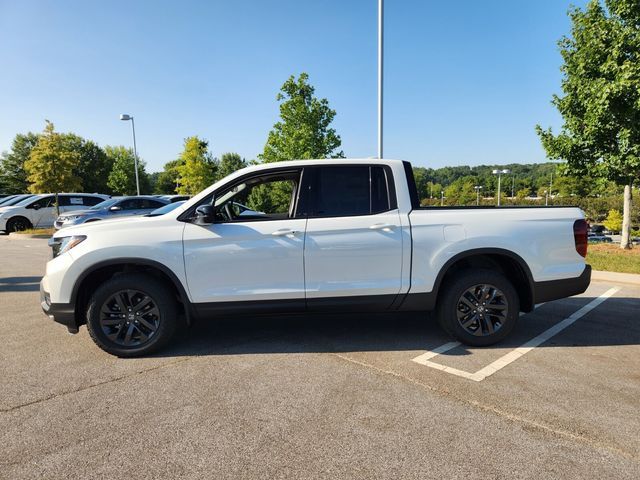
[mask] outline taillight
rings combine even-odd
[[[588,239],[587,231],[588,233],[588,226],[587,222],[583,219],[579,219],[574,222],[573,226],[575,246],[576,250],[582,257],[586,257],[587,253]]]

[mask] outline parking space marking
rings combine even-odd
[[[492,375],[521,357],[533,349],[542,344],[568,327],[619,291],[621,287],[613,287],[578,310],[568,317],[512,351],[504,355],[493,362],[474,373],[472,373],[450,367],[432,361],[430,360],[436,356],[459,346],[460,342],[450,342],[416,357],[412,361],[419,364],[474,381],[479,382]]]

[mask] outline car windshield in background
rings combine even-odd
[[[20,207],[28,205],[32,202],[38,199],[40,197],[33,195],[35,196],[32,196],[24,198],[18,202],[11,205],[16,206],[20,206]]]
[[[156,209],[151,212],[146,216],[150,217],[159,216],[168,213],[181,205],[185,203],[184,199],[183,201],[180,201],[168,204],[162,207]]]
[[[92,210],[99,210],[107,208],[113,205],[119,201],[120,199],[116,198],[114,199],[112,198],[99,203],[89,208]]]

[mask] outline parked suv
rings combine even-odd
[[[106,200],[90,208],[60,215],[56,220],[54,226],[58,229],[90,222],[120,217],[136,215],[146,215],[154,210],[170,203],[168,200],[151,196],[131,196],[127,197],[117,197]]]
[[[14,205],[0,209],[0,229],[9,232],[19,231],[31,228],[47,228],[53,225],[55,217],[55,194],[40,194],[27,197]],[[108,198],[107,195],[77,193],[63,193],[58,195],[59,210],[63,212],[68,212],[88,207],[96,204]]]

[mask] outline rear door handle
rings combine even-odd
[[[283,228],[272,232],[272,236],[294,236],[297,232],[291,229]]]
[[[389,232],[389,231],[393,230],[396,226],[391,224],[381,223],[376,223],[378,224],[371,225],[368,229],[375,230],[381,230]]]

